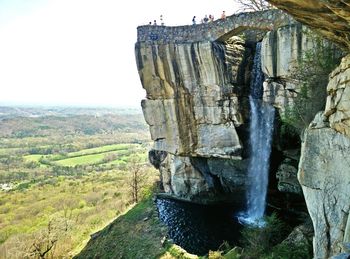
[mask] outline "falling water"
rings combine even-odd
[[[250,139],[250,149],[251,159],[248,168],[247,208],[247,210],[238,219],[244,223],[263,225],[262,218],[264,215],[266,204],[266,196],[268,184],[269,164],[269,160],[271,149],[271,143],[273,130],[274,114],[274,107],[262,102],[263,86],[264,76],[261,69],[261,43],[257,43],[251,82],[251,94],[249,98],[251,109]]]

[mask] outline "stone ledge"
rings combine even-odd
[[[236,35],[247,29],[267,31],[271,30],[277,27],[284,26],[295,22],[288,14],[276,9],[257,12],[251,12],[235,14],[224,19],[219,19],[210,23],[194,25],[176,26],[159,26],[151,25],[139,26],[137,29],[137,42],[146,42],[155,44],[172,43],[186,43],[202,41],[212,41],[219,40],[223,41],[236,34]]]

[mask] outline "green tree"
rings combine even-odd
[[[294,100],[294,104],[286,108],[285,114],[282,118],[283,126],[282,131],[293,131],[300,135],[313,119],[316,113],[324,109],[327,94],[326,90],[329,75],[339,63],[342,53],[331,43],[327,41],[320,36],[305,30],[304,32],[311,40],[313,47],[303,53],[292,73],[292,77],[301,89],[297,92],[297,96]]]

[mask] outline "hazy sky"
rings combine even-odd
[[[190,24],[193,16],[202,17],[206,14],[213,14],[217,19],[224,9],[227,15],[235,13],[234,0],[182,0],[170,1],[158,0],[154,1],[118,0],[0,0],[0,106],[11,103],[56,105],[60,104],[74,105],[131,106],[139,106],[145,95],[138,76],[134,53],[134,45],[136,41],[137,26],[147,23],[156,19],[162,14],[166,25],[177,25]]]

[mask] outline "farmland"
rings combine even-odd
[[[54,257],[70,258],[82,248],[92,234],[106,225],[133,205],[131,190],[131,171],[137,167],[142,173],[142,187],[139,191],[139,196],[147,196],[159,177],[147,161],[147,153],[150,147],[150,138],[141,113],[122,111],[104,112],[98,109],[98,115],[91,110],[86,114],[80,108],[78,113],[71,110],[56,110],[53,116],[39,109],[30,109],[41,116],[23,116],[23,109],[20,117],[13,113],[0,120],[0,258],[13,258],[36,257],[46,249],[48,244],[53,244],[47,255]]]

